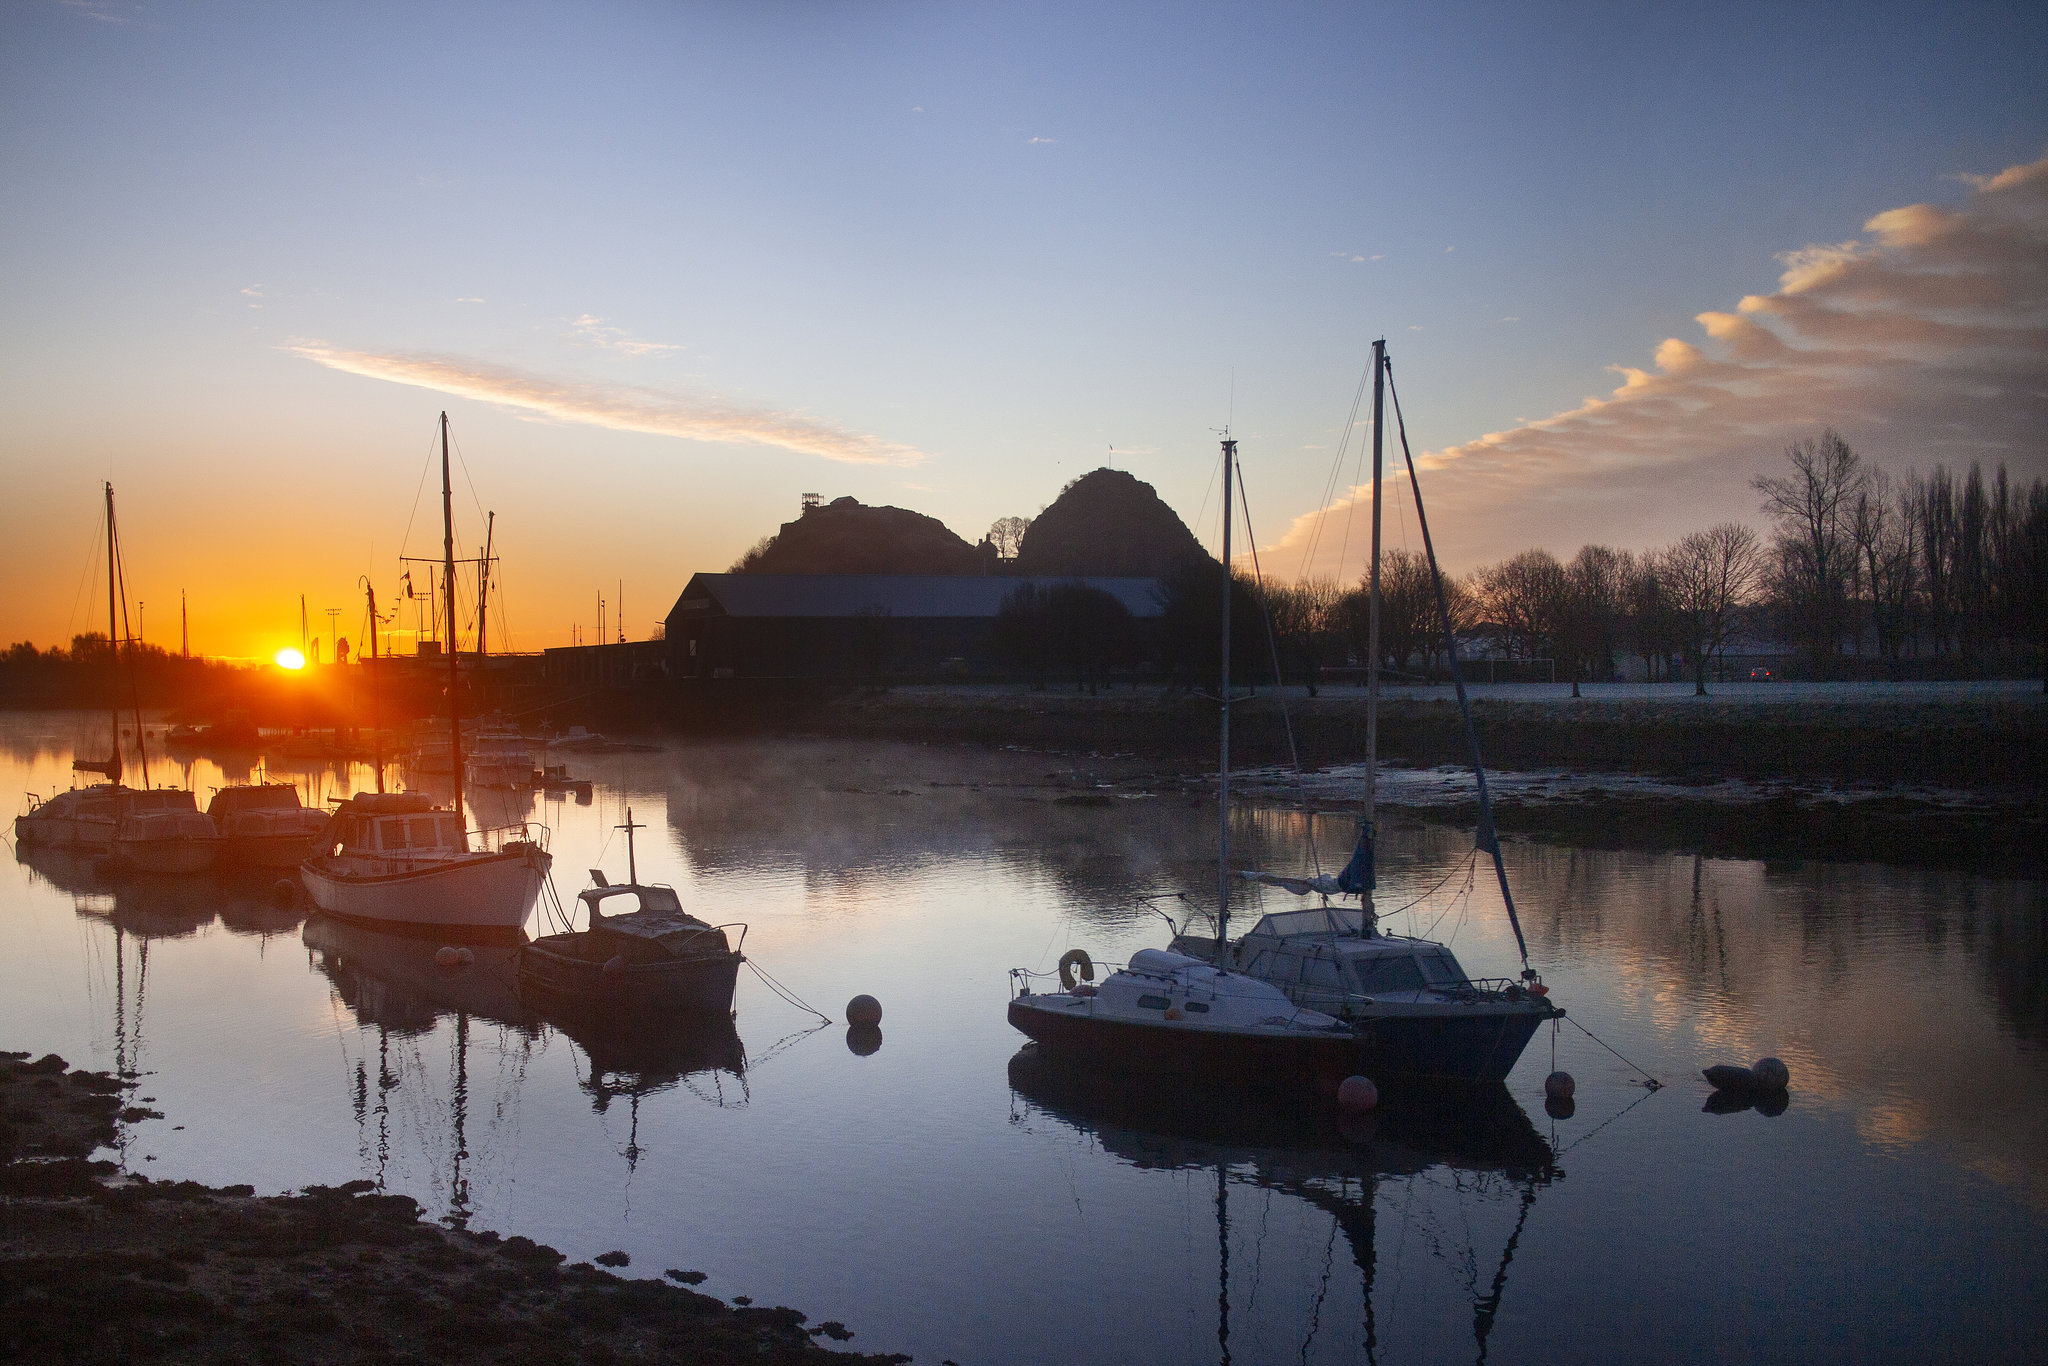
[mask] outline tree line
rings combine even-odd
[[[1568,560],[1535,548],[1445,582],[1448,611],[1459,637],[1483,636],[1509,660],[1554,660],[1558,678],[1578,683],[1613,678],[1623,658],[1640,657],[1651,681],[1687,674],[1703,693],[1710,666],[1737,638],[1793,644],[1814,677],[1840,677],[1855,664],[1897,677],[1905,671],[1977,677],[2037,669],[2048,656],[2048,483],[2017,484],[2002,464],[1988,478],[1975,463],[1960,477],[1946,467],[1898,478],[1866,463],[1835,431],[1787,447],[1783,474],[1761,476],[1752,483],[1771,522],[1768,536],[1734,521],[1689,533],[1664,548],[1638,552],[1587,544]],[[1347,588],[1327,578],[1265,587],[1274,632],[1293,681],[1310,681],[1325,662],[1368,657],[1368,579]],[[1382,557],[1381,661],[1385,669],[1435,677],[1444,674],[1442,631],[1427,562],[1416,552],[1396,549]]]

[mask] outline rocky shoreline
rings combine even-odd
[[[451,1229],[423,1220],[410,1197],[379,1194],[368,1181],[261,1198],[249,1187],[154,1181],[91,1155],[115,1141],[118,1123],[151,1116],[130,1101],[131,1079],[69,1068],[60,1057],[0,1052],[0,1360],[36,1362],[679,1362],[883,1366],[912,1358],[833,1351],[819,1342],[853,1336],[836,1321],[809,1327],[798,1310],[725,1303],[677,1284],[619,1276],[521,1237]],[[702,1274],[676,1269],[667,1278],[694,1284]],[[624,1253],[598,1259],[624,1266]]]

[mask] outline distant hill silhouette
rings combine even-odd
[[[1038,576],[1167,576],[1185,565],[1208,558],[1196,538],[1151,486],[1122,471],[1100,467],[1069,484],[1054,502],[1031,522],[1014,565],[1018,574]]]
[[[764,539],[733,566],[733,572],[795,574],[977,574],[984,571],[984,560],[993,561],[993,551],[976,549],[933,518],[895,506],[867,506],[851,497],[841,497],[826,505],[806,510],[797,520],[783,524],[775,535]]]

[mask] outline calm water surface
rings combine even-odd
[[[162,1118],[126,1127],[115,1156],[134,1171],[277,1191],[367,1177],[453,1221],[535,1237],[580,1259],[623,1248],[636,1275],[701,1268],[706,1291],[846,1321],[859,1347],[937,1361],[1293,1362],[1644,1359],[2039,1359],[2048,1279],[2048,889],[2041,884],[1847,864],[1766,864],[1516,843],[1508,851],[1535,963],[1574,1019],[1671,1086],[1659,1093],[1575,1028],[1555,1036],[1555,1061],[1579,1078],[1576,1113],[1553,1120],[1541,1101],[1554,1041],[1540,1034],[1497,1103],[1433,1113],[1398,1105],[1343,1133],[1314,1100],[1246,1107],[1072,1085],[1029,1066],[1003,1016],[1011,965],[1049,968],[1069,946],[1115,962],[1166,933],[1137,894],[1184,890],[1213,901],[1213,809],[1188,795],[1142,795],[1115,760],[897,746],[762,741],[569,760],[598,783],[594,802],[483,799],[477,818],[545,820],[565,900],[599,867],[625,875],[620,820],[633,808],[642,879],[671,881],[705,919],[748,923],[747,952],[793,994],[836,1016],[857,991],[883,1000],[883,1046],[868,1056],[743,972],[735,1032],[662,1045],[565,1031],[522,1006],[503,952],[453,974],[432,967],[432,944],[346,929],[269,904],[266,881],[109,884],[64,858],[0,861],[0,1047],[59,1052],[77,1064],[136,1069]],[[1462,836],[1418,825],[1387,836],[1382,904],[1418,903],[1395,925],[1448,938],[1474,975],[1510,975],[1513,941],[1484,879],[1466,896]],[[90,729],[66,716],[0,716],[0,791],[50,793]],[[1248,806],[1236,816],[1245,863],[1292,870],[1348,853],[1350,822]],[[1785,1113],[1704,1114],[1700,1065],[1783,1056],[1795,1082]],[[319,799],[370,781],[366,767],[279,768]],[[247,764],[200,758],[168,769],[197,792],[252,776]]]

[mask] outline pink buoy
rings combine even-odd
[[[1349,1114],[1360,1114],[1376,1109],[1380,1098],[1377,1086],[1370,1078],[1360,1075],[1354,1075],[1344,1079],[1337,1088],[1337,1101],[1340,1109]]]
[[[870,995],[862,994],[851,998],[846,1007],[846,1019],[849,1025],[860,1027],[871,1027],[878,1026],[882,1018],[882,1008],[878,1000]]]
[[[460,946],[457,950],[458,961],[461,966],[469,966],[475,963],[475,955],[473,949],[467,946]]]
[[[615,955],[604,962],[601,968],[601,973],[606,979],[615,981],[624,979],[628,969],[627,959],[622,955]]]
[[[1789,1070],[1784,1062],[1774,1057],[1765,1057],[1756,1062],[1751,1069],[1759,1088],[1778,1091],[1786,1090],[1789,1085]]]
[[[1555,1071],[1546,1077],[1544,1087],[1546,1097],[1559,1100],[1571,1100],[1575,1095],[1575,1080],[1569,1073],[1562,1071]]]
[[[435,950],[434,959],[435,965],[442,969],[452,969],[460,966],[461,960],[459,951],[454,946],[444,945]]]

